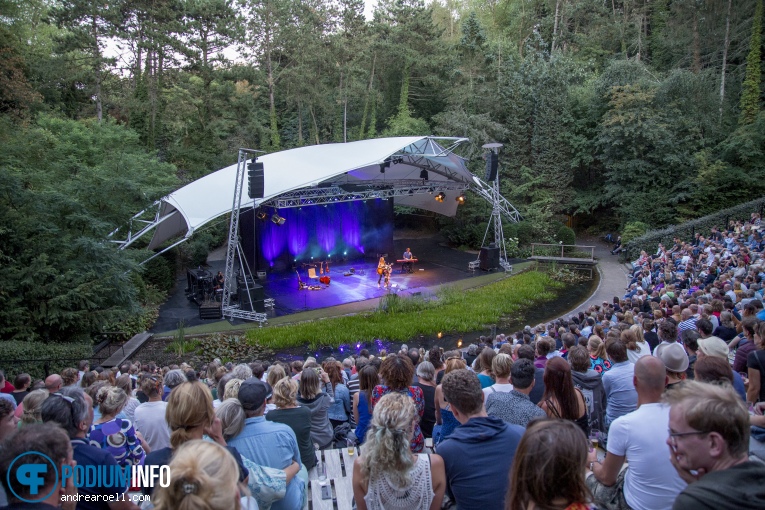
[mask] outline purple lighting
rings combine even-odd
[[[335,248],[335,234],[337,210],[336,206],[331,208],[325,206],[316,210],[316,229],[319,245],[324,253],[329,253]]]
[[[281,227],[269,222],[261,229],[261,240],[263,253],[264,257],[269,263],[270,266],[276,258],[280,255],[284,248],[287,234],[287,229]]]
[[[305,250],[308,244],[308,227],[307,214],[300,210],[290,209],[286,215],[287,221],[288,242],[291,255],[294,257],[301,255]]]
[[[341,222],[343,239],[346,246],[351,246],[359,249],[360,241],[360,227],[359,220],[362,216],[362,204],[357,202],[344,203],[341,209]],[[362,248],[359,252],[364,253]]]

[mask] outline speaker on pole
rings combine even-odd
[[[493,182],[497,178],[498,164],[498,154],[490,150],[486,157],[486,182]]]
[[[248,196],[251,198],[264,198],[264,164],[260,162],[257,162],[254,157],[251,162],[249,162],[247,166],[248,170]]]

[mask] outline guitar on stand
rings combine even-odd
[[[323,275],[324,273],[324,262],[322,261],[320,261],[320,274]]]
[[[296,268],[296,272],[298,279],[298,290],[305,290],[307,289],[307,285],[301,280],[299,273]]]

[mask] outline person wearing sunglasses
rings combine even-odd
[[[670,459],[677,472],[689,485],[678,496],[673,505],[673,510],[736,509],[765,509],[765,464],[749,460],[748,452],[750,429],[750,419],[745,405],[729,385],[720,386],[696,381],[686,381],[682,386],[665,393],[665,398],[670,405],[669,426],[667,442],[670,452]]]

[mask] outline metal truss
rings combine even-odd
[[[516,223],[522,221],[522,216],[516,208],[500,194],[498,189],[495,189],[495,184],[489,184],[474,176],[474,184],[469,188],[488,202],[510,221]]]
[[[261,203],[260,207],[289,208],[373,199],[379,198],[384,199],[436,193],[443,191],[464,191],[470,188],[470,183],[447,181],[432,181],[416,180],[400,181],[372,182],[359,181],[343,185],[358,187],[359,189],[351,191],[344,190],[339,184],[328,187],[301,189],[285,193],[274,199]]]
[[[126,236],[124,240],[112,239],[123,227],[119,227],[106,236],[110,238],[110,242],[114,243],[119,245],[120,249],[125,249],[131,245],[146,233],[156,228],[159,224],[176,215],[178,211],[174,211],[164,217],[160,217],[161,207],[161,200],[155,202],[149,207],[143,210],[131,217],[128,223],[128,228]],[[153,216],[152,220],[142,219],[149,211],[153,211]],[[137,232],[133,233],[135,226],[144,225]]]

